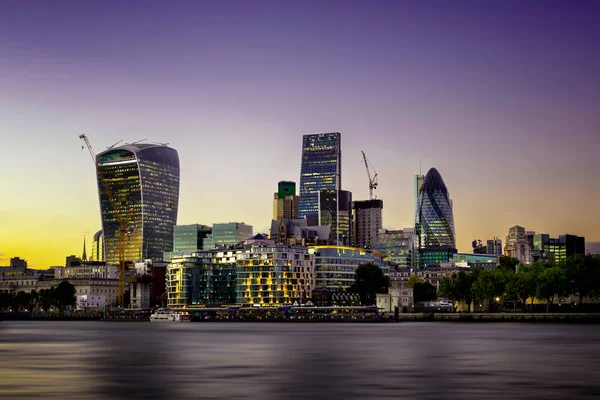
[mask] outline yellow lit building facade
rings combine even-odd
[[[314,285],[314,255],[309,253],[307,247],[257,244],[245,248],[245,250],[237,255],[237,267],[236,288],[237,302],[241,304],[257,304],[268,306],[290,305],[297,301],[299,305],[310,297],[311,290]]]

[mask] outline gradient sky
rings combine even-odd
[[[459,251],[469,251],[472,239],[504,238],[512,224],[553,235],[567,233],[584,235],[588,241],[600,241],[600,3],[593,1],[339,1],[174,1],[0,1],[0,188],[0,265],[7,265],[9,256],[22,256],[35,268],[64,264],[65,255],[81,253],[84,232],[89,237],[101,227],[94,166],[77,135],[87,133],[97,153],[119,140],[169,142],[179,153],[181,165],[179,224],[243,221],[254,225],[256,231],[266,231],[272,215],[272,195],[279,180],[299,181],[302,134],[335,131],[342,133],[343,189],[352,191],[355,200],[368,198],[368,183],[360,152],[363,148],[379,175],[378,197],[384,198],[384,227],[411,227],[413,214],[413,175],[434,166],[441,172],[453,199]]]

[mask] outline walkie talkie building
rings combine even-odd
[[[167,146],[155,144],[129,144],[107,150],[97,155],[98,166],[114,198],[115,209],[106,192],[100,176],[98,176],[98,184],[102,223],[105,262],[115,264],[119,262],[118,246],[120,225],[119,218],[125,220],[130,213],[130,218],[127,225],[124,247],[125,261],[134,261],[147,259],[161,260],[163,252],[171,251],[173,243],[173,227],[177,221],[180,171],[177,151]]]

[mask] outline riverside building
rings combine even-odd
[[[166,278],[167,300],[168,307],[208,306],[226,304],[236,304],[235,284],[236,280],[236,266],[237,256],[243,249],[229,250],[212,249],[214,250],[197,251],[188,255],[174,256],[167,268]]]
[[[310,297],[312,288],[314,284],[314,255],[309,253],[306,247],[299,246],[267,245],[258,244],[248,246],[241,252],[237,254],[236,285],[237,303],[266,306],[273,306],[290,305],[296,303],[301,304]]]
[[[313,246],[309,248],[309,253],[315,255],[315,287],[324,287],[331,291],[338,291],[344,289],[348,289],[355,281],[355,272],[359,265],[363,264],[372,263],[383,269],[385,274],[388,272],[383,263],[383,254],[376,251],[353,247],[339,246]]]

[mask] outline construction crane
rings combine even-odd
[[[118,252],[119,263],[118,280],[118,306],[123,308],[124,304],[125,274],[124,245],[128,225],[133,212],[134,208],[130,207],[128,214],[124,217],[120,214],[116,203],[114,195],[109,186],[108,181],[105,177],[99,165],[95,154],[87,136],[88,135],[82,134],[78,137],[83,140],[84,140],[89,151],[96,168],[97,173],[106,195],[114,212],[115,218],[119,225]]]
[[[373,198],[373,193],[374,189],[376,189],[378,185],[378,177],[377,172],[371,167],[371,169],[369,167],[369,164],[366,156],[364,152],[364,151],[361,150],[363,157],[368,176],[369,180],[369,199],[372,200]],[[373,170],[373,175],[371,174],[371,170],[372,168]]]

